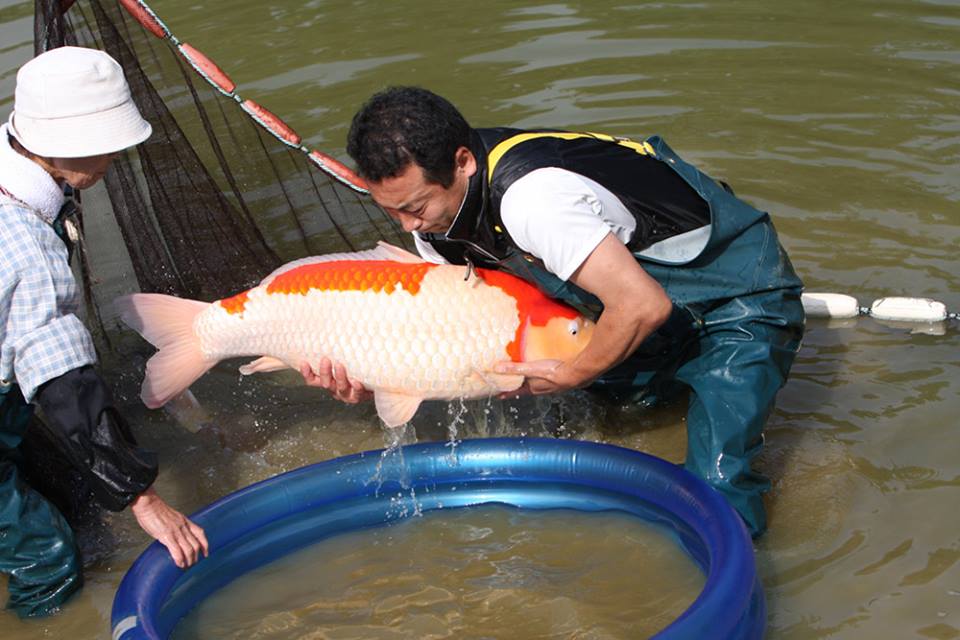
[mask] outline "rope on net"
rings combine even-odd
[[[225,71],[209,57],[193,46],[179,40],[143,0],[118,0],[120,4],[146,29],[159,38],[169,40],[196,72],[223,95],[236,101],[256,122],[282,142],[302,152],[323,171],[350,188],[360,193],[367,194],[368,190],[366,184],[357,174],[334,158],[320,151],[312,150],[301,144],[302,138],[288,125],[282,119],[251,99],[243,99],[236,91],[236,85]]]
[[[227,72],[197,47],[178,39],[147,3],[140,0],[35,0],[35,49],[37,53],[68,44],[103,49],[122,64],[136,102],[155,132],[147,142],[118,156],[104,180],[107,196],[95,209],[111,208],[141,291],[212,300],[251,286],[284,262],[310,254],[355,250],[381,240],[409,247],[409,238],[368,196],[367,186],[354,172],[329,154],[305,146],[301,136],[278,116],[240,91]],[[84,265],[84,289],[90,288],[91,277]]]

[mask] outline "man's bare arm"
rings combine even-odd
[[[669,317],[672,307],[671,301],[659,283],[646,273],[623,243],[612,234],[608,234],[572,276],[570,281],[599,298],[605,307],[590,342],[578,356],[568,362],[546,360],[524,363],[503,362],[498,364],[496,372],[524,375],[527,379],[525,385],[528,391],[535,394],[556,392],[584,386],[605,372],[623,361],[638,348],[641,343]]]

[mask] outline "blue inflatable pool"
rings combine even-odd
[[[661,639],[762,639],[765,625],[765,598],[757,575],[751,541],[738,515],[716,491],[678,466],[643,453],[614,446],[569,440],[504,438],[462,441],[453,451],[447,443],[416,444],[402,449],[406,466],[403,486],[396,480],[376,481],[382,451],[373,451],[336,459],[288,472],[233,493],[191,516],[205,529],[212,549],[209,557],[184,572],[175,566],[160,543],[153,543],[128,570],[116,594],[112,614],[113,640],[166,639],[180,619],[209,594],[242,574],[329,535],[387,523],[418,511],[495,503],[530,509],[620,510],[667,527],[707,576],[704,589],[692,605],[674,622],[654,637]],[[407,497],[407,508],[398,508],[398,492]],[[413,488],[417,504],[409,497]]]

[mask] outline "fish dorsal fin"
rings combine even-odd
[[[391,428],[398,427],[410,421],[420,406],[422,398],[394,392],[377,390],[374,394],[375,405],[379,416],[386,426]]]
[[[383,252],[384,257],[378,259],[392,260],[397,262],[408,263],[421,263],[426,262],[423,258],[400,247],[395,246],[383,241],[378,241],[377,248],[373,250]]]
[[[263,356],[249,363],[239,367],[239,372],[243,375],[250,375],[254,373],[276,371],[289,368],[287,363],[277,358],[269,356]]]
[[[339,261],[390,261],[404,263],[420,263],[425,262],[422,258],[399,247],[380,241],[375,248],[356,252],[344,252],[305,257],[285,264],[273,271],[261,281],[260,286],[266,286],[274,279],[281,274],[305,265]]]

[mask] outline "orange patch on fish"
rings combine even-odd
[[[304,265],[279,274],[267,287],[267,293],[304,294],[312,290],[329,291],[367,291],[393,293],[398,285],[414,296],[418,293],[425,274],[437,265],[425,263],[409,264],[390,261],[367,261],[349,260]]]
[[[220,300],[219,302],[226,312],[230,314],[239,314],[243,312],[248,298],[248,291],[244,291],[231,297]]]
[[[503,272],[479,268],[477,271],[486,284],[497,287],[516,300],[519,316],[519,322],[514,340],[507,347],[507,353],[514,362],[522,361],[524,331],[528,325],[545,326],[552,318],[561,317],[575,319],[579,317],[579,313],[571,307],[557,302],[544,296],[536,287],[521,279]]]

